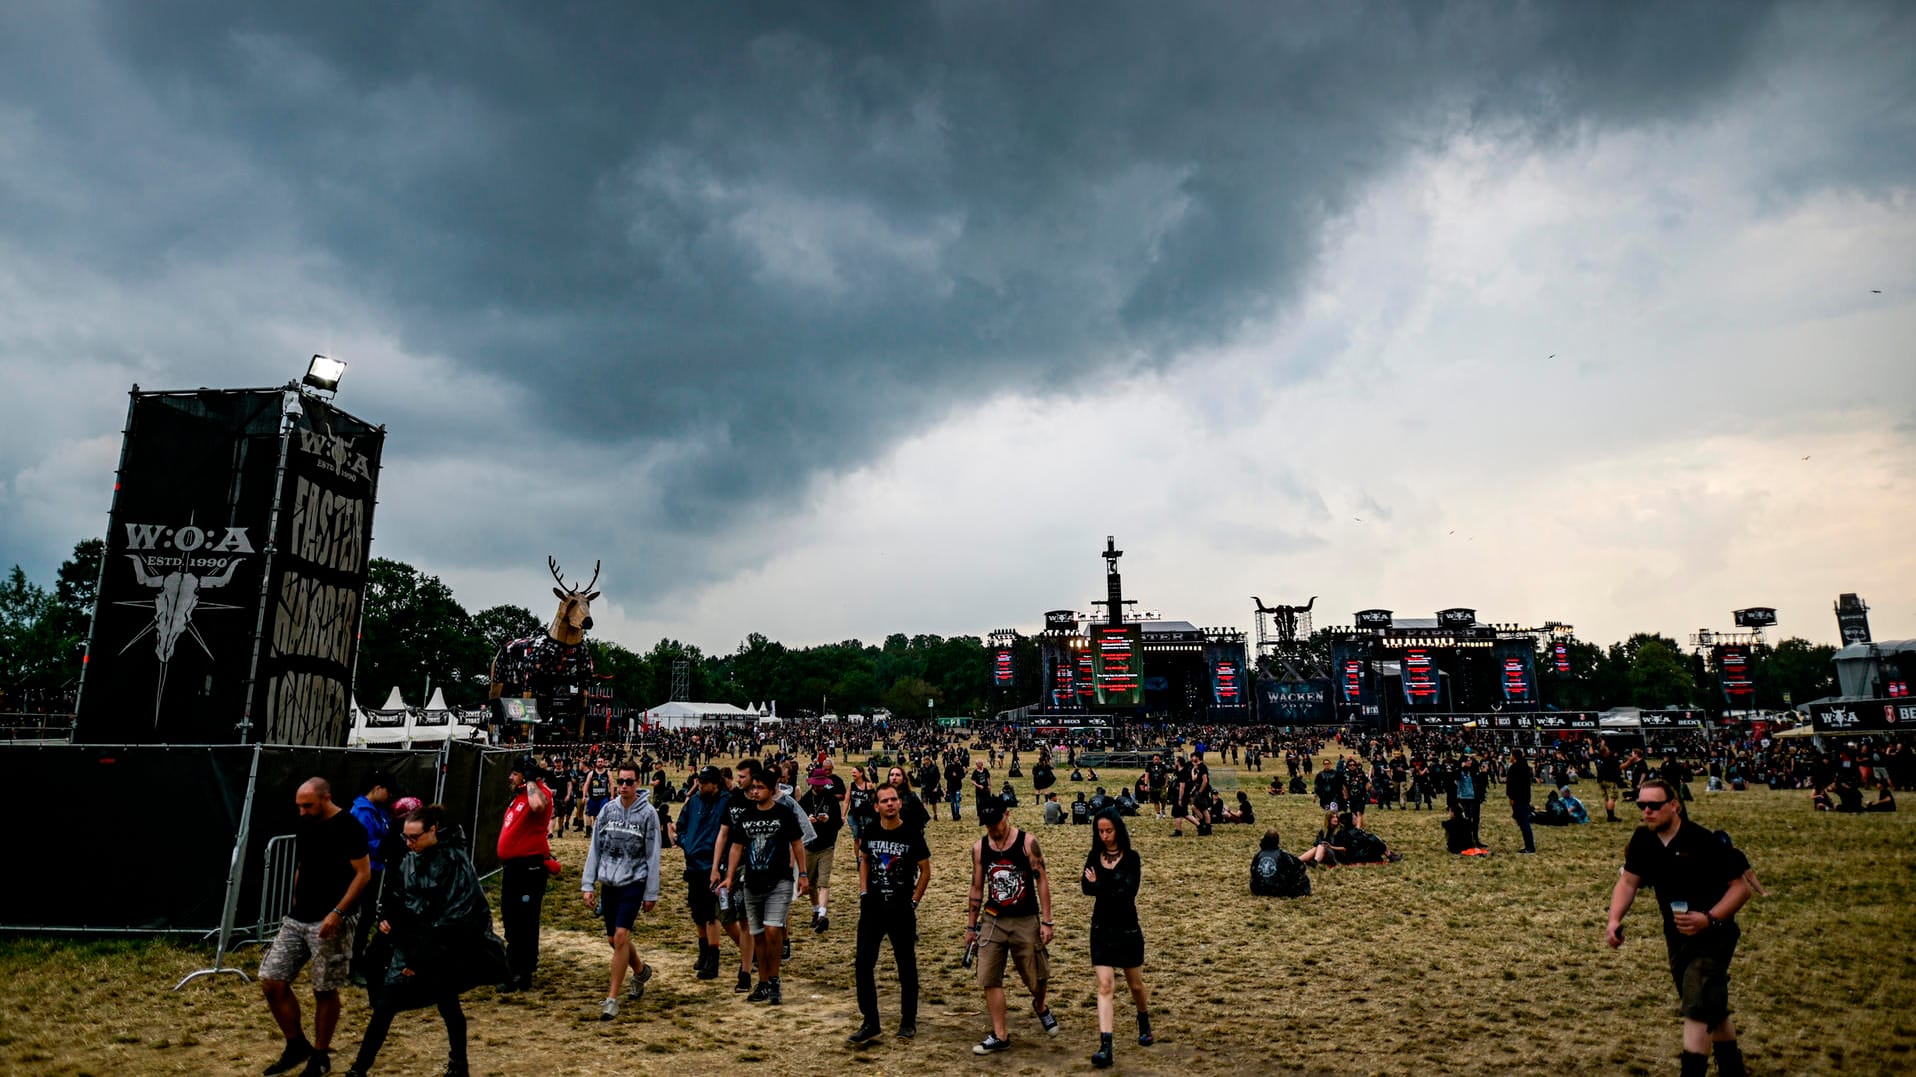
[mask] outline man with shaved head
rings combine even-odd
[[[301,784],[296,795],[298,817],[293,903],[260,966],[259,975],[266,1000],[287,1044],[281,1056],[263,1071],[267,1077],[299,1071],[309,1076],[330,1071],[330,1041],[340,1014],[339,989],[347,982],[359,899],[371,879],[368,835],[358,820],[333,802],[330,783],[316,776]],[[315,1034],[310,1042],[303,1033],[301,1007],[289,984],[310,960],[315,1001]]]

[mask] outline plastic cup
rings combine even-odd
[[[1685,901],[1671,901],[1670,907],[1673,914],[1687,913],[1689,910],[1689,904]]]

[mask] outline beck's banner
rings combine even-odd
[[[291,430],[272,579],[268,589],[266,630],[253,703],[254,738],[268,743],[337,747],[345,744],[358,628],[367,579],[376,489],[384,431],[309,398]]]
[[[1905,731],[1916,727],[1916,704],[1905,698],[1848,699],[1825,703],[1812,703],[1808,707],[1815,731],[1819,733],[1865,733]]]
[[[256,629],[278,458],[281,391],[133,392],[105,542],[98,601],[78,705],[76,740],[99,744],[213,744],[239,742]]]

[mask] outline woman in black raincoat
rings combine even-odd
[[[402,823],[403,840],[409,852],[399,866],[398,886],[388,883],[380,901],[378,930],[390,947],[390,962],[380,975],[376,969],[370,989],[373,1012],[348,1077],[362,1077],[370,1071],[396,1015],[405,1010],[435,1005],[446,1026],[449,1048],[446,1077],[466,1077],[466,1022],[459,995],[477,984],[501,982],[507,973],[503,944],[493,932],[490,910],[459,826],[444,824],[444,807],[435,804],[413,811]]]

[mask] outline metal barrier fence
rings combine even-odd
[[[250,942],[264,944],[276,934],[284,917],[290,913],[293,901],[293,888],[296,870],[297,834],[278,835],[268,841],[263,852],[263,877],[257,924],[252,929]]]
[[[71,742],[73,732],[74,716],[70,714],[0,712],[0,742],[51,744],[66,744]]]

